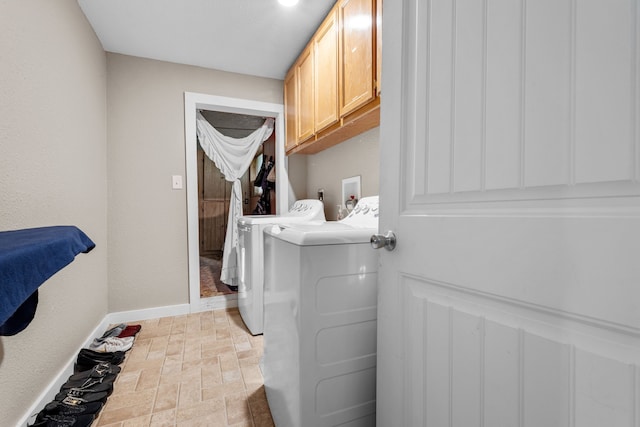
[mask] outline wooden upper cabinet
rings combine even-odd
[[[375,73],[374,66],[374,37],[375,33],[374,28],[375,23],[374,6],[375,0],[341,0],[338,8],[340,16],[340,84],[341,91],[340,102],[340,116],[345,115],[374,99],[375,95],[374,84]]]
[[[285,120],[285,151],[289,151],[297,145],[297,124],[296,97],[297,92],[296,87],[296,79],[295,66],[289,72],[285,78],[284,83]]]
[[[335,123],[339,120],[338,97],[338,54],[339,48],[338,39],[338,17],[337,10],[333,9],[329,14],[317,32],[313,40],[314,48],[314,59],[315,71],[314,75],[315,93],[315,131],[318,132]]]
[[[381,48],[381,35],[380,31],[382,7],[382,0],[338,0],[285,77],[284,86],[286,129],[286,143],[285,148],[287,153],[314,154],[379,125]]]
[[[296,102],[298,115],[297,124],[297,142],[300,143],[314,135],[314,79],[313,75],[314,71],[313,44],[311,44],[303,51],[296,64],[297,97]]]

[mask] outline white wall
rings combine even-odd
[[[185,175],[184,106],[184,91],[275,103],[283,103],[283,81],[237,74],[116,54],[107,53],[108,86],[108,166],[109,188],[108,210],[109,224],[109,311],[115,312],[188,303],[188,272],[186,191],[171,189],[171,175]]]
[[[324,195],[325,215],[328,220],[335,220],[337,212],[336,205],[345,202],[340,200],[342,196],[342,179],[361,175],[361,193],[363,197],[377,195],[379,191],[379,128],[375,128],[342,143],[313,155],[307,156],[306,165],[306,190],[308,198],[316,198],[318,189],[322,187],[325,191]]]
[[[289,197],[289,205],[293,204],[294,201],[311,197],[315,198],[314,194],[308,195],[307,192],[307,160],[308,156],[299,154],[294,154],[287,157],[290,192]]]
[[[69,360],[107,313],[107,250],[106,87],[106,60],[104,51],[75,0],[31,0],[27,1],[0,1],[0,231],[54,225],[77,225],[98,245],[91,253],[78,255],[77,259],[44,283],[39,290],[39,303],[35,318],[23,332],[11,337],[0,337],[0,425],[14,425]]]

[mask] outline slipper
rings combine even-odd
[[[107,362],[103,362],[94,366],[93,368],[71,375],[68,380],[71,381],[82,379],[93,378],[100,378],[109,375],[116,375],[121,372],[121,368],[117,365],[113,365]]]
[[[99,401],[104,403],[113,390],[95,392],[88,390],[83,391],[79,391],[76,389],[68,389],[70,390],[65,390],[59,393],[55,396],[54,400],[67,404],[84,404]]]
[[[114,365],[120,365],[124,360],[125,352],[121,351],[109,352],[99,352],[84,348],[80,350],[74,370],[77,373],[88,370],[101,363],[107,362]]]
[[[102,362],[109,362],[113,364],[119,365],[124,359],[125,355],[125,351],[103,352],[96,351],[88,348],[84,348],[80,350],[78,355],[81,356],[99,360]]]
[[[41,420],[35,422],[31,427],[89,427],[93,422],[96,416],[88,414],[86,415],[76,415],[72,416],[62,415],[44,415]]]
[[[96,415],[103,407],[103,402],[95,402],[83,404],[68,405],[61,402],[53,401],[44,406],[45,407],[36,415],[36,421],[42,421],[43,418],[48,415],[64,415],[68,416],[87,415]]]
[[[78,389],[85,390],[91,389],[93,391],[106,391],[108,387],[112,387],[114,382],[116,378],[116,374],[104,377],[96,378],[90,378],[71,381],[68,381],[61,386],[60,390]]]

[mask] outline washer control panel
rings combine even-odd
[[[355,207],[342,222],[354,226],[358,226],[369,227],[373,226],[377,227],[379,212],[379,199],[377,195],[360,199]]]
[[[288,217],[303,217],[309,220],[318,220],[325,221],[324,212],[324,207],[323,203],[319,200],[313,199],[303,199],[295,202],[291,207],[285,216]]]

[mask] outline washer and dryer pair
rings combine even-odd
[[[301,224],[282,224],[265,227],[264,234],[264,344],[263,368],[265,388],[273,419],[278,427],[308,427],[331,426],[368,427],[375,425],[376,388],[377,282],[378,258],[370,243],[371,235],[378,233],[378,196],[361,199],[348,217],[341,221],[329,221],[319,225]]]

